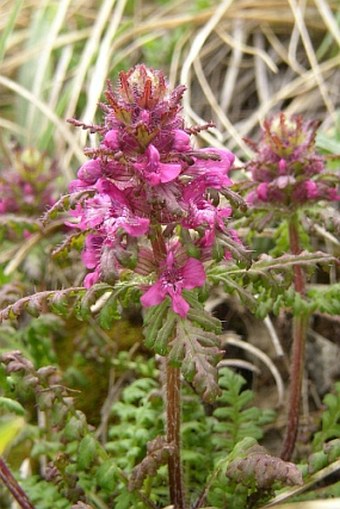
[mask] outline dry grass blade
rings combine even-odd
[[[97,56],[88,89],[88,101],[83,116],[83,120],[86,122],[92,122],[97,108],[97,103],[103,90],[105,82],[107,78],[110,65],[110,60],[111,54],[110,47],[121,22],[122,17],[126,4],[127,0],[118,0],[114,11],[111,15],[109,25],[98,49]],[[85,143],[86,135],[87,133],[83,131],[81,137],[82,143]]]
[[[73,80],[71,88],[71,94],[65,116],[68,118],[74,116],[80,93],[84,85],[86,74],[91,64],[93,58],[97,51],[100,44],[100,39],[105,28],[107,21],[111,17],[111,13],[115,0],[104,0],[98,12],[89,37],[88,38],[79,60],[77,68],[77,72]]]
[[[232,52],[230,62],[230,64],[227,69],[226,72],[221,92],[221,97],[220,101],[221,107],[223,111],[227,111],[231,102],[233,97],[233,93],[238,75],[240,70],[240,66],[242,59],[243,53],[241,48],[243,47],[246,36],[245,30],[243,24],[240,20],[236,20],[233,24],[233,39],[238,43],[232,46]]]
[[[331,33],[340,49],[340,32],[338,24],[336,18],[335,18],[329,5],[325,0],[314,0],[315,4],[316,4],[321,15],[330,33]]]
[[[19,135],[26,136],[27,134],[27,129],[23,127],[16,123],[4,118],[0,118],[0,127],[1,127],[5,130],[9,131],[15,134],[21,136]]]
[[[259,105],[259,108],[245,121],[239,127],[240,131],[243,136],[248,136],[257,124],[259,120],[262,120],[274,107],[278,103],[284,100],[288,99],[297,95],[304,94],[314,88],[316,84],[316,79],[314,71],[311,70],[306,72],[301,76],[292,80],[267,99],[267,101]],[[319,65],[321,70],[326,75],[335,69],[337,70],[340,62],[340,56],[336,56]]]
[[[257,374],[257,375],[261,374],[261,372],[259,368],[253,364],[247,361],[240,359],[235,358],[231,358],[224,360],[220,361],[217,365],[218,369],[225,367],[235,367],[247,370]]]
[[[276,509],[339,509],[340,505],[340,497],[335,499],[328,499],[309,501],[284,504],[275,505]]]
[[[246,54],[254,55],[261,59],[268,67],[272,72],[277,73],[278,69],[276,65],[267,53],[263,49],[256,47],[252,47],[242,43],[241,41],[235,40],[226,33],[217,27],[216,32],[221,39],[228,45]]]
[[[190,48],[190,51],[183,64],[180,79],[181,82],[187,85],[190,83],[190,73],[191,67],[194,61],[197,57],[201,49],[210,33],[211,33],[222,18],[228,8],[230,7],[234,0],[224,0],[218,7],[207,23],[203,27],[198,33],[195,38]],[[189,104],[189,94],[187,94],[185,101],[187,101],[187,107]]]
[[[205,96],[207,99],[213,110],[216,114],[222,125],[234,140],[238,146],[242,149],[245,154],[250,157],[252,153],[250,149],[242,139],[233,125],[220,107],[216,99],[214,94],[211,89],[204,74],[199,58],[196,58],[193,63],[196,74]]]
[[[331,116],[335,119],[335,111],[332,103],[329,97],[322,73],[315,54],[311,40],[309,36],[308,31],[304,22],[301,10],[297,4],[295,0],[289,0],[289,3],[292,9],[300,35],[304,45],[308,59],[309,59],[316,81],[320,89],[320,93]]]
[[[248,352],[255,357],[259,359],[267,366],[271,373],[275,381],[277,389],[278,395],[278,407],[283,403],[284,393],[284,386],[282,378],[278,370],[270,358],[261,350],[253,345],[239,339],[233,335],[228,334],[224,334],[222,337],[222,341],[224,345],[230,345],[238,347]]]
[[[0,75],[0,84],[13,91],[23,98],[32,103],[51,121],[60,135],[66,142],[72,146],[74,152],[78,158],[79,162],[83,162],[85,158],[83,153],[78,144],[71,131],[65,123],[59,119],[57,115],[43,102],[37,98],[29,91],[13,81]],[[68,169],[64,168],[65,175],[69,181],[72,177],[72,176]]]

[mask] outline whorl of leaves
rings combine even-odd
[[[294,464],[283,460],[267,453],[266,449],[256,444],[249,448],[246,453],[245,457],[234,459],[228,466],[226,473],[227,477],[239,483],[252,487],[255,485],[258,489],[270,489],[275,482],[279,482],[286,485],[303,485],[302,474]]]
[[[218,334],[221,330],[221,322],[205,311],[195,295],[189,292],[182,293],[191,306],[186,319],[182,319],[169,308],[169,300],[165,299],[160,305],[147,309],[144,315],[144,333],[146,347],[154,349],[159,355],[167,355],[169,360],[175,365],[181,366],[181,370],[187,381],[191,383],[206,402],[213,402],[220,393],[217,381],[217,371],[216,366],[222,356]]]
[[[169,457],[173,450],[173,446],[167,442],[166,437],[158,436],[147,444],[147,454],[140,464],[133,469],[129,482],[129,490],[132,490],[141,488],[145,479],[150,476],[154,476],[156,474],[159,467],[167,463]]]

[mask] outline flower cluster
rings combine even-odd
[[[31,148],[25,149],[15,148],[13,155],[12,167],[0,172],[0,214],[13,213],[18,213],[29,216],[39,216],[56,201],[56,189],[55,182],[58,171],[55,162],[51,162],[46,156],[35,149]]]
[[[77,179],[70,184],[70,193],[90,190],[92,195],[81,201],[72,213],[76,220],[73,226],[88,232],[82,257],[85,266],[92,271],[86,276],[84,284],[89,287],[99,280],[113,282],[118,278],[122,270],[128,268],[142,275],[156,274],[157,280],[153,285],[145,288],[141,301],[145,307],[158,304],[168,296],[175,312],[182,316],[187,314],[189,306],[182,296],[182,291],[205,285],[205,273],[203,262],[214,256],[229,256],[228,246],[240,242],[234,232],[228,230],[226,224],[231,214],[230,206],[221,203],[220,195],[231,183],[228,174],[234,160],[233,154],[226,150],[210,149],[193,149],[191,137],[198,129],[185,129],[180,104],[185,87],[180,85],[171,92],[162,72],[139,65],[126,72],[121,72],[116,90],[109,83],[105,93],[106,103],[100,105],[104,112],[104,125],[88,126],[77,121],[72,122],[99,134],[101,140],[98,148],[85,150],[90,159],[78,170]]]
[[[250,204],[268,202],[287,207],[300,206],[310,201],[329,200],[338,200],[340,197],[337,193],[335,176],[326,172],[324,158],[315,152],[315,138],[318,124],[314,121],[308,121],[304,122],[301,116],[294,116],[288,118],[281,113],[269,120],[264,121],[262,136],[258,144],[250,143],[256,154],[247,166],[251,173],[255,189],[249,193],[247,200]]]

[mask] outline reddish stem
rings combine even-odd
[[[293,317],[293,341],[291,357],[290,388],[288,418],[286,434],[282,447],[281,458],[286,461],[290,460],[294,451],[296,441],[298,432],[302,382],[304,369],[304,359],[306,332],[308,319],[305,314],[299,315]],[[297,255],[301,252],[298,229],[298,218],[296,214],[289,220],[289,233],[290,249],[292,254]],[[294,287],[296,292],[303,296],[305,293],[305,277],[303,268],[299,265],[294,265]]]
[[[2,458],[0,456],[0,478],[6,486],[14,498],[22,509],[34,509],[34,507],[28,498],[26,494],[16,480],[8,467]]]
[[[161,228],[157,225],[153,225],[153,229],[151,234],[150,236],[150,240],[152,245],[154,257],[156,262],[159,263],[163,262],[166,257],[167,251],[165,242],[162,233]]]
[[[180,369],[172,366],[167,363],[167,442],[172,445],[173,451],[168,460],[169,481],[170,499],[175,509],[185,509],[185,503],[180,454],[180,416],[181,412],[180,397]]]

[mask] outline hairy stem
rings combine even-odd
[[[0,478],[6,486],[14,498],[22,509],[34,509],[34,507],[28,498],[26,494],[16,480],[8,467],[1,456],[0,458]]]
[[[304,361],[305,343],[308,317],[304,314],[293,317],[293,328],[292,332],[293,338],[293,342],[291,356],[290,389],[288,419],[286,434],[283,445],[281,454],[281,458],[286,461],[290,460],[294,450],[298,432],[301,395],[302,382],[304,369]],[[298,229],[298,217],[295,213],[290,219],[289,224],[289,233],[290,249],[293,254],[297,255],[301,252]],[[303,296],[305,293],[305,276],[303,268],[299,265],[294,265],[294,287],[296,292]]]
[[[173,452],[170,456],[168,461],[169,481],[170,499],[175,509],[185,509],[185,504],[180,455],[180,416],[181,412],[180,397],[180,368],[174,367],[167,363],[167,438],[167,442],[173,446]]]

